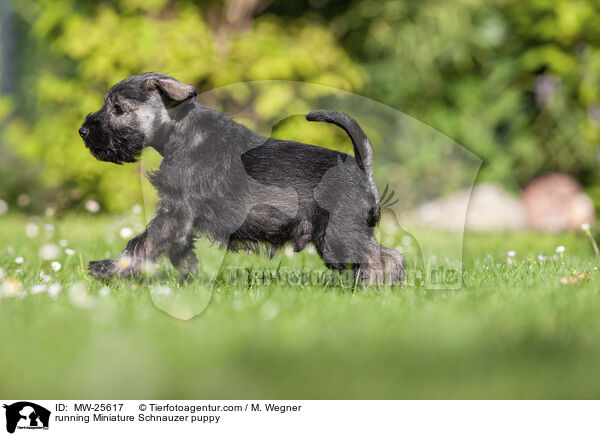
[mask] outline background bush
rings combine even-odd
[[[340,88],[359,89],[361,84],[360,72],[326,27],[309,21],[280,18],[266,13],[254,21],[245,22],[245,15],[239,16],[218,4],[206,6],[190,2],[120,0],[111,2],[51,1],[40,0],[35,2],[14,1],[19,38],[17,87],[4,105],[3,149],[12,160],[20,160],[24,168],[36,168],[35,183],[5,182],[2,195],[11,198],[26,190],[53,189],[59,197],[55,199],[59,208],[75,204],[81,199],[95,197],[110,210],[118,210],[140,200],[139,167],[130,165],[129,170],[95,161],[83,146],[76,132],[85,114],[100,107],[104,93],[113,84],[130,75],[145,71],[159,71],[176,76],[181,81],[196,85],[201,91],[234,82],[263,79],[288,79],[321,83]],[[15,172],[11,164],[3,173]]]

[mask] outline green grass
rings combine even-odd
[[[183,283],[165,266],[156,280],[111,282],[109,295],[100,296],[101,284],[89,279],[84,267],[88,261],[119,253],[125,241],[118,236],[120,227],[136,224],[133,217],[68,217],[54,222],[55,233],[28,238],[24,232],[27,218],[12,215],[0,218],[0,264],[6,277],[21,283],[25,291],[42,282],[40,270],[52,276],[51,283],[62,284],[62,291],[55,300],[45,293],[0,299],[0,397],[9,398],[471,398],[600,398],[600,276],[591,246],[583,235],[568,234],[555,236],[533,234],[467,235],[464,248],[464,287],[454,291],[430,291],[420,288],[349,289],[345,286],[302,286],[219,284],[204,312],[186,322],[168,315],[154,305],[149,290],[162,282],[174,289],[174,295],[187,295],[193,310],[203,308],[205,294],[200,283]],[[289,267],[324,269],[316,254],[305,252],[289,257],[282,253],[273,259],[245,254],[228,255],[227,263],[270,269]],[[76,255],[58,255],[62,269],[54,273],[38,253],[40,246],[65,238]],[[197,251],[205,273],[220,264],[219,249],[201,243]],[[564,259],[535,262],[541,252],[553,254],[557,245],[565,245]],[[90,290],[90,299],[69,298],[69,289],[77,282]],[[516,265],[506,265],[506,251],[517,250]],[[562,285],[562,277],[574,277],[583,271],[587,277]],[[443,235],[437,234],[428,242],[443,245]],[[25,259],[21,266],[13,262],[19,255]],[[398,244],[401,235],[391,236]]]

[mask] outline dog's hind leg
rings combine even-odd
[[[313,222],[311,238],[317,252],[323,261],[326,267],[340,272],[344,270],[347,264],[347,260],[344,258],[340,260],[339,256],[332,256],[331,254],[332,250],[327,235],[327,227],[329,220],[328,212],[321,210],[317,219]]]
[[[404,281],[405,273],[404,257],[399,253],[380,244],[373,240],[371,245],[375,249],[370,251],[369,255],[360,263],[353,264],[354,274],[360,274],[359,278],[361,283],[366,285],[393,284],[400,284]]]
[[[381,245],[381,259],[386,276],[391,284],[400,284],[404,282],[405,278],[405,263],[404,256],[395,250],[385,247]]]

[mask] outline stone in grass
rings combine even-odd
[[[527,221],[524,207],[517,197],[509,193],[499,186],[491,183],[485,183],[476,186],[472,190],[464,190],[451,195],[433,200],[422,205],[411,213],[411,218],[415,220],[420,224],[430,227],[457,232],[463,229],[470,231],[485,232],[498,232],[512,230],[521,230],[527,228]]]
[[[578,182],[570,175],[558,173],[550,173],[534,179],[525,188],[522,195],[530,227],[534,230],[553,233],[562,232],[568,230],[580,230],[583,224],[593,223],[595,219],[595,212],[593,202],[583,191]]]

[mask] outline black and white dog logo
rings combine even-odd
[[[48,429],[51,412],[45,408],[31,402],[22,401],[7,405],[2,405],[6,410],[6,428],[9,433],[14,433],[16,429]]]

